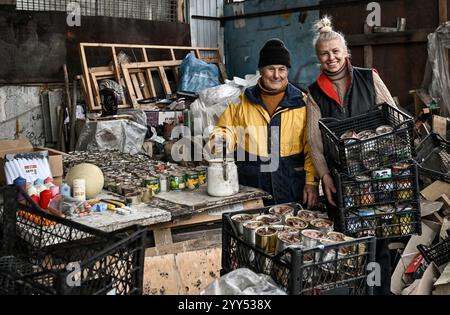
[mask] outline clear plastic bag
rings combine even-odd
[[[439,104],[441,109],[441,115],[447,117],[450,115],[450,85],[449,87],[450,78],[449,67],[447,55],[447,50],[450,49],[450,22],[446,22],[437,28],[435,32],[428,35],[428,57],[432,71],[432,81],[429,90],[430,95],[434,98],[439,100]]]
[[[239,268],[227,274],[216,280],[206,288],[199,293],[202,295],[286,295],[286,292],[277,287],[273,281],[269,276],[262,274],[257,274],[246,268]]]

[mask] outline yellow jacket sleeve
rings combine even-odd
[[[236,126],[239,126],[239,123],[237,115],[238,105],[230,103],[226,109],[219,118],[217,122],[216,126],[211,132],[209,138],[210,142],[215,136],[220,136],[226,139],[227,145],[228,150],[233,151],[236,149],[237,137]]]
[[[319,184],[319,180],[318,175],[314,166],[309,145],[307,139],[308,139],[307,134],[306,125],[305,127],[305,131],[303,134],[303,140],[302,138],[303,146],[303,150],[305,158],[304,167],[306,175],[306,184],[318,186]]]

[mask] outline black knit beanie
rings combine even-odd
[[[265,43],[263,47],[260,51],[260,55],[259,59],[258,68],[261,68],[268,65],[284,65],[291,69],[290,57],[290,53],[283,43],[280,39],[275,38],[269,40]]]

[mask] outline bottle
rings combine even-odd
[[[13,183],[15,187],[19,187],[26,191],[26,179],[25,179],[19,176],[15,179],[14,179]],[[17,200],[19,201],[23,201],[25,198],[22,193],[18,193],[17,196]]]
[[[84,178],[80,178],[78,179],[74,179],[73,182],[73,197],[81,201],[85,201],[86,199],[85,183],[85,179]]]
[[[71,187],[66,183],[64,183],[60,188],[60,194],[65,197],[71,197]]]
[[[43,209],[47,209],[51,199],[52,195],[51,191],[47,189],[45,190],[43,190],[40,194],[39,206]]]

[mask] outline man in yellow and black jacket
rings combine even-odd
[[[307,142],[306,115],[306,95],[297,88],[288,82],[288,73],[290,66],[290,54],[281,40],[277,39],[268,40],[261,50],[258,67],[261,75],[257,85],[247,88],[241,96],[239,104],[230,104],[221,116],[210,136],[213,153],[221,150],[222,141],[226,140],[227,148],[235,153],[237,164],[240,184],[260,188],[270,193],[274,198],[266,204],[276,204],[290,202],[299,202],[307,204],[308,208],[316,204],[318,196],[318,180],[310,154]]]

